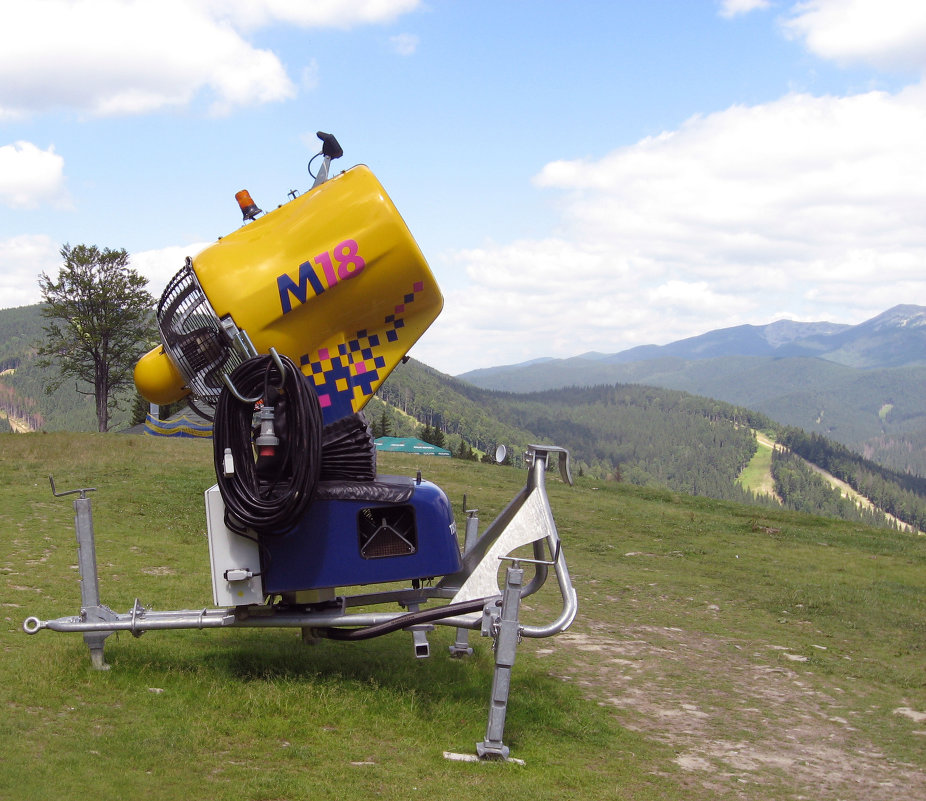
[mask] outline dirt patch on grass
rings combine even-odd
[[[570,653],[570,672],[555,671],[561,678],[580,685],[600,704],[613,707],[622,726],[648,734],[676,749],[675,763],[713,795],[746,799],[779,798],[855,801],[893,801],[897,798],[926,798],[926,772],[919,766],[892,759],[868,741],[855,725],[863,713],[842,702],[843,690],[835,686],[819,689],[825,684],[794,672],[787,648],[773,644],[747,649],[730,640],[698,634],[677,628],[630,626],[615,631],[567,632],[535,652],[539,656]]]

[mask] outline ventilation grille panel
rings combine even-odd
[[[373,559],[413,555],[418,550],[417,533],[414,509],[409,505],[396,505],[398,506],[362,508],[358,516],[358,527],[359,549],[361,557],[365,559]]]

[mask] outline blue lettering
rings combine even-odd
[[[306,261],[299,266],[299,280],[298,284],[290,278],[288,274],[283,274],[277,278],[278,290],[283,314],[292,311],[290,295],[294,297],[302,304],[306,303],[308,296],[308,286],[311,285],[316,295],[324,293],[324,288],[314,270],[311,261]]]

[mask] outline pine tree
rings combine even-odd
[[[375,437],[383,437],[392,436],[392,422],[387,413],[387,410],[384,404],[379,422],[378,431],[379,433]]]

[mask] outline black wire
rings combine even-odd
[[[313,174],[311,168],[312,163],[318,158],[324,154],[320,152],[312,156],[312,157],[308,163],[307,168],[309,174],[311,178],[315,179],[317,174]]]
[[[266,542],[260,537],[252,536],[247,528],[242,526],[238,520],[230,515],[226,508],[223,515],[223,520],[227,529],[237,535],[254,543],[259,550],[260,554],[260,563],[262,568],[262,572],[253,575],[263,575],[263,571],[268,570],[272,562],[272,554]]]
[[[280,440],[277,450],[280,457],[274,476],[266,477],[257,474],[252,437],[252,429],[255,404],[242,402],[224,386],[216,406],[213,434],[215,467],[218,485],[228,514],[245,526],[260,534],[281,534],[292,528],[303,516],[315,492],[321,463],[322,415],[317,396],[295,364],[285,356],[279,356],[283,369],[283,376],[270,356],[258,356],[242,363],[230,375],[231,382],[243,397],[254,397],[260,392],[266,404],[269,388],[283,386],[279,394],[286,407],[286,428],[277,432]],[[235,471],[229,476],[224,475],[224,456],[226,447],[231,450]]]

